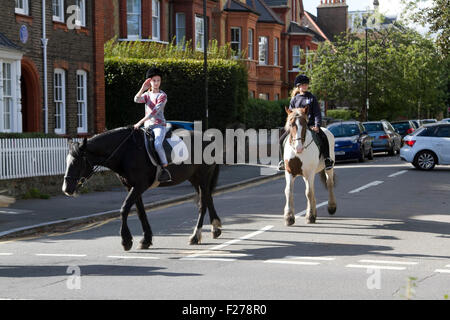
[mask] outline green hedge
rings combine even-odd
[[[39,132],[28,132],[24,133],[0,133],[0,139],[3,138],[61,138],[61,136],[53,133],[49,133],[47,134]]]
[[[247,128],[262,129],[270,129],[284,126],[287,116],[284,108],[289,106],[290,99],[287,99],[275,101],[271,101],[256,99],[249,98],[248,101],[246,117],[246,121],[245,123]]]
[[[135,123],[144,116],[144,104],[135,104],[133,100],[145,79],[146,70],[153,65],[160,68],[164,74],[161,89],[168,94],[168,100],[165,110],[165,117],[169,120],[181,120],[185,121],[204,120],[205,116],[204,103],[204,90],[203,61],[187,59],[141,59],[112,57],[105,59],[106,109],[106,127],[110,129]],[[237,121],[245,123],[245,110],[248,98],[247,75],[246,68],[237,60],[211,59],[208,63],[208,73],[209,127],[224,129]]]
[[[332,118],[346,120],[357,119],[359,118],[359,114],[358,112],[353,110],[339,109],[335,109],[333,110],[327,110],[327,116]]]

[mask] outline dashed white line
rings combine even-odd
[[[409,171],[406,170],[403,170],[399,171],[388,176],[389,177],[394,177],[405,173]]]
[[[88,255],[82,254],[35,254],[35,256],[52,257],[85,257]]]
[[[286,259],[293,259],[306,260],[310,260],[327,261],[333,261],[337,258],[327,257],[316,257],[298,256],[287,256]]]
[[[283,264],[306,265],[320,265],[320,263],[318,262],[303,261],[289,260],[267,260],[263,262],[266,263]]]
[[[159,257],[147,256],[107,256],[108,258],[117,259],[134,259],[151,260],[157,260],[161,259]]]
[[[440,273],[450,273],[450,270],[448,269],[437,269],[433,272]]]
[[[0,256],[11,256],[14,254],[12,253],[0,253]]]
[[[185,257],[180,259],[181,260],[199,261],[225,261],[227,262],[236,261],[236,259],[228,258],[222,258],[204,257]]]
[[[354,264],[350,264],[345,266],[348,268],[359,268],[372,269],[376,269],[393,270],[404,270],[407,268],[405,267],[386,266],[372,265],[362,265]]]
[[[364,263],[376,263],[387,264],[410,265],[416,265],[419,263],[415,262],[411,262],[395,261],[377,260],[359,260],[359,262]]]
[[[363,186],[353,190],[349,192],[351,194],[356,193],[371,187],[374,186],[376,186],[383,183],[383,181],[374,181],[372,182],[367,184]]]

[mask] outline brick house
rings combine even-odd
[[[103,47],[104,43],[103,18],[104,12],[98,9],[104,0],[55,0],[51,1],[23,0],[15,1],[4,1],[0,13],[0,132],[43,132],[64,135],[90,135],[104,130],[105,124]],[[76,15],[76,8],[80,8],[80,14]],[[46,49],[42,48],[46,42]]]
[[[248,69],[248,86],[250,96],[270,100],[275,100],[287,97],[296,75],[300,72],[299,63],[304,61],[308,51],[317,49],[320,42],[332,40],[334,32],[346,31],[347,17],[347,6],[344,0],[322,0],[318,8],[318,18],[304,10],[302,0],[207,0],[208,38],[217,40],[220,46],[229,42],[233,48],[243,52]],[[191,40],[201,51],[203,44],[203,0],[112,0],[105,3],[105,41],[117,36],[118,41],[153,41],[168,43],[174,38],[177,43],[184,39]]]

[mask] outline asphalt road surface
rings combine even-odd
[[[0,243],[0,298],[9,299],[241,299],[249,300],[258,299],[445,299],[450,293],[450,166],[441,166],[430,172],[419,171],[395,157],[377,156],[372,162],[338,164],[336,168],[337,179],[336,196],[338,205],[336,215],[329,216],[326,208],[327,192],[317,176],[315,185],[318,208],[317,224],[305,224],[304,212],[306,205],[303,179],[297,178],[295,185],[295,209],[298,214],[295,225],[286,228],[283,220],[284,196],[284,178],[242,190],[221,194],[215,197],[215,205],[223,224],[222,237],[212,240],[207,216],[201,245],[188,246],[188,239],[193,230],[198,215],[195,203],[189,202],[147,213],[154,233],[153,246],[148,250],[137,250],[138,243],[142,236],[142,230],[137,216],[129,217],[129,225],[134,237],[134,248],[127,253],[122,250],[119,234],[120,220],[115,220],[64,233],[24,240]]]

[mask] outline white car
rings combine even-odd
[[[405,161],[412,163],[417,168],[423,170],[432,170],[437,164],[444,165],[450,165],[450,123],[437,123],[423,126],[411,134],[404,137],[404,145],[400,151],[400,158]]]

